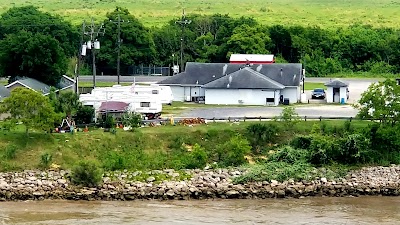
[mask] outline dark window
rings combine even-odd
[[[152,94],[158,94],[158,90],[152,90]]]
[[[150,102],[141,102],[140,105],[140,107],[150,107]]]
[[[266,102],[269,103],[274,103],[274,98],[266,98]]]

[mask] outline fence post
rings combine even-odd
[[[228,121],[230,122],[230,117],[228,117]]]
[[[350,117],[349,121],[352,122],[352,117]]]
[[[319,117],[320,123],[322,120],[322,116]]]
[[[259,120],[261,123],[261,117],[260,115]]]
[[[213,117],[213,121],[215,124],[215,117]]]
[[[245,118],[244,116],[243,121],[246,122],[246,117]]]
[[[307,121],[307,116],[306,117],[305,115],[304,120]]]

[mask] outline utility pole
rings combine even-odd
[[[174,22],[180,24],[182,29],[181,38],[181,44],[180,57],[181,71],[179,72],[183,72],[184,68],[183,62],[183,58],[184,48],[183,44],[184,40],[184,30],[185,26],[191,23],[192,22],[191,20],[187,20],[186,18],[184,8],[183,11],[182,17],[180,21],[178,21]]]
[[[93,80],[93,88],[97,87],[96,86],[96,74],[95,55],[95,51],[96,49],[100,49],[100,42],[96,38],[100,35],[104,35],[105,32],[104,25],[105,24],[95,25],[93,17],[91,20],[91,24],[88,26],[86,26],[84,21],[83,32],[83,34],[89,36],[90,38],[86,45],[82,45],[82,48],[86,48],[92,51],[92,60]],[[83,50],[81,55],[85,56],[86,54],[86,50],[83,54]],[[86,27],[90,28],[88,30],[90,31],[86,31]]]
[[[83,55],[82,49],[83,47],[84,35],[86,23],[84,20],[82,24],[82,28],[81,39],[79,45],[79,51],[77,57],[77,65],[75,73],[75,90],[76,94],[79,94],[79,77],[80,73],[81,59],[81,55]]]
[[[117,42],[118,47],[117,48],[117,68],[118,84],[120,84],[120,52],[121,44],[123,40],[121,38],[121,22],[123,23],[126,21],[122,20],[121,19],[120,14],[118,14],[117,22],[116,20],[115,22],[110,20],[112,22],[116,24],[117,24],[118,39]],[[128,21],[127,21],[128,23],[130,22]]]

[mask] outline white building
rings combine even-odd
[[[206,104],[217,104],[236,105],[240,104],[247,105],[277,105],[285,101],[292,103],[297,103],[300,99],[300,83],[302,76],[302,64],[255,64],[251,65],[216,63],[199,63],[187,62],[185,72],[176,75],[160,82],[157,84],[171,87],[172,92],[174,97],[174,101],[190,101],[203,102]]]
[[[325,85],[327,88],[326,95],[326,99],[327,103],[340,103],[344,104],[347,103],[349,97],[348,84],[345,82],[338,79],[336,79],[325,83]]]

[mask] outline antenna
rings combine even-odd
[[[183,9],[182,17],[180,21],[176,21],[175,23],[180,24],[182,29],[181,38],[181,50],[180,55],[181,65],[181,73],[184,69],[183,62],[183,55],[184,51],[183,47],[184,37],[184,30],[185,26],[191,23],[193,21],[186,19],[185,10]]]

